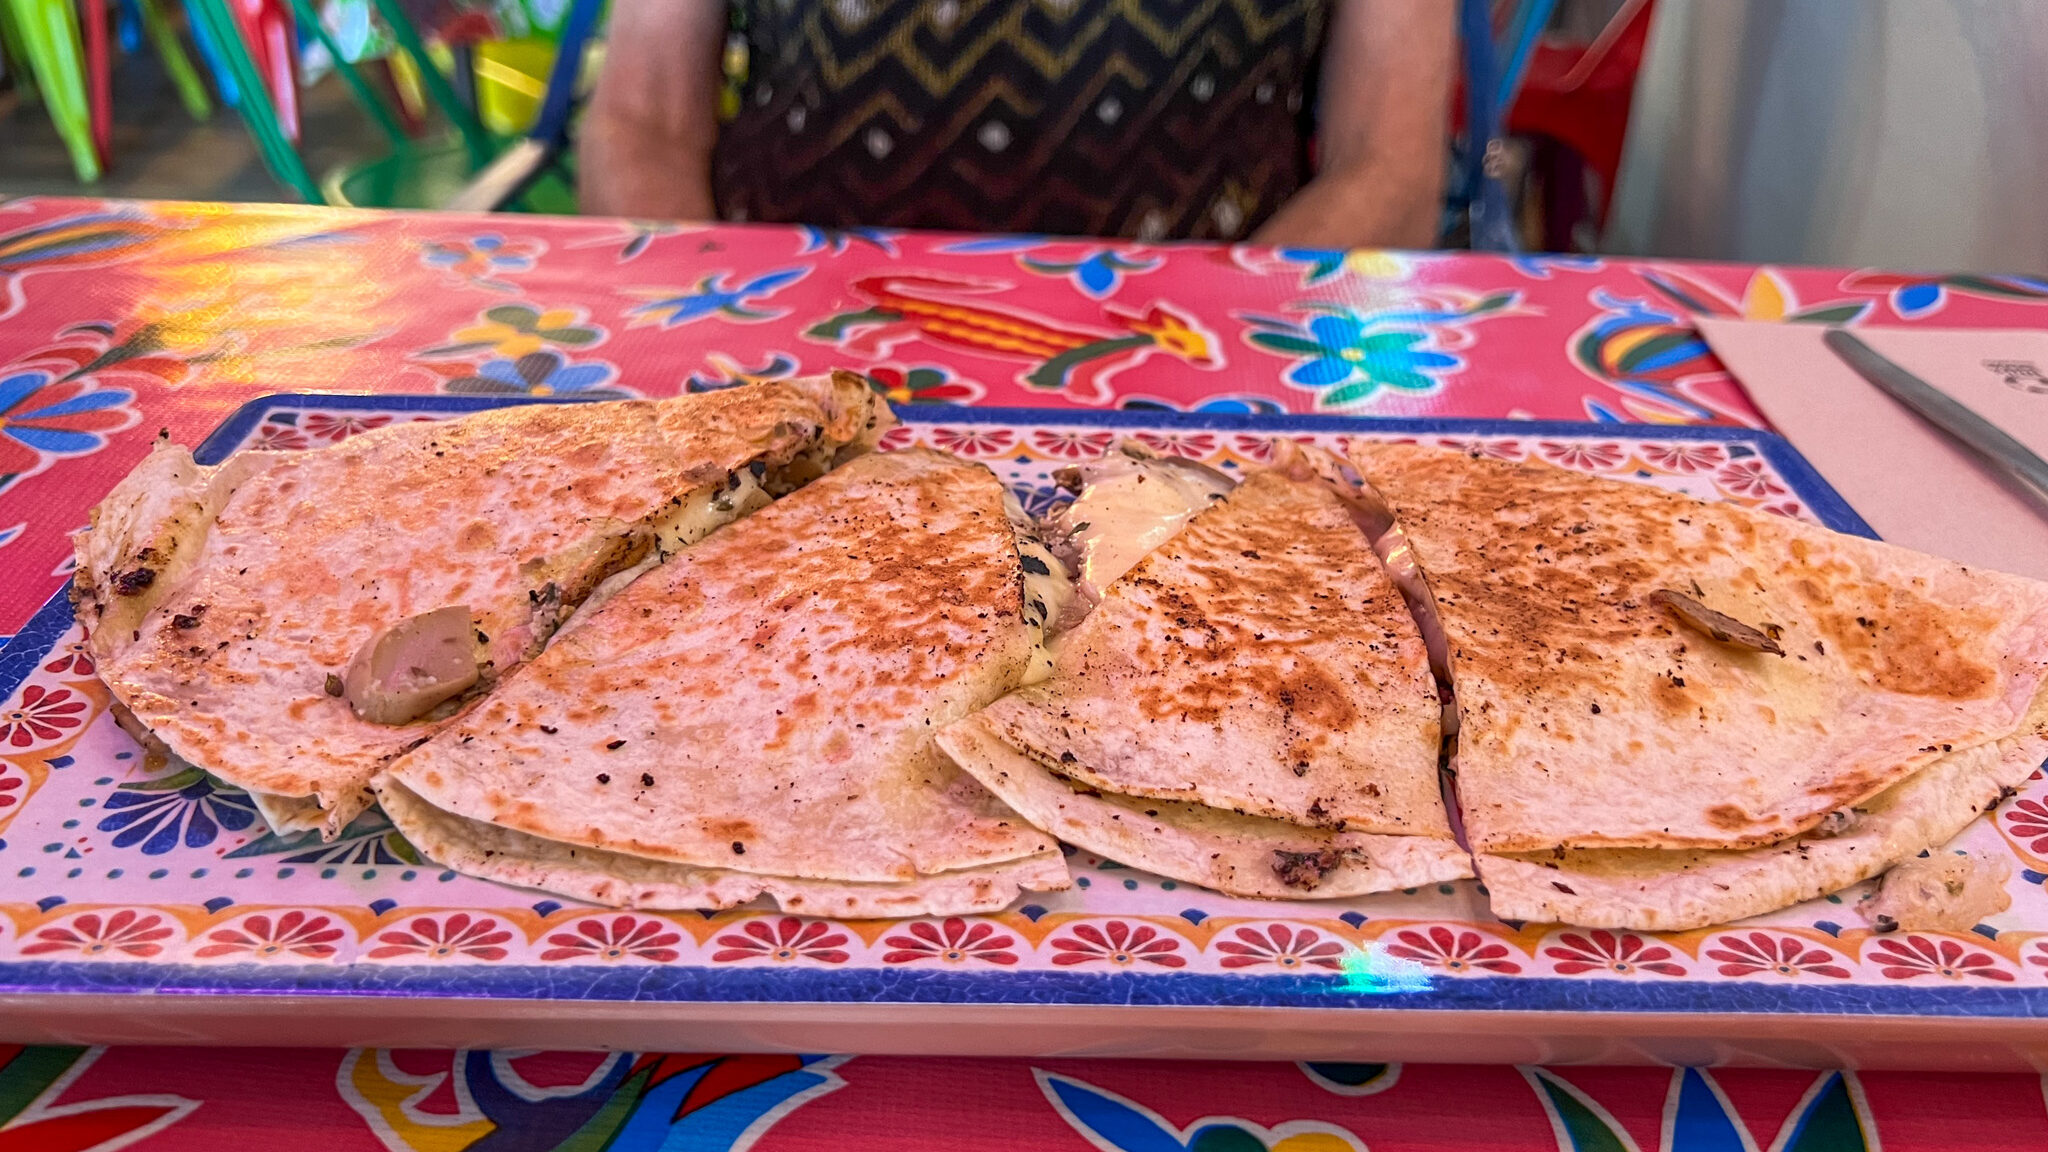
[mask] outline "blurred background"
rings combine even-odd
[[[1734,260],[2037,272],[2048,266],[2048,214],[2037,206],[2048,171],[2048,4],[2040,0],[1442,0],[1461,7],[1462,44],[1442,242],[1490,250],[1605,252]],[[572,145],[578,106],[603,65],[604,0],[0,0],[0,193],[319,202],[381,207],[575,212]],[[729,102],[746,75],[744,41],[736,28],[726,65]]]

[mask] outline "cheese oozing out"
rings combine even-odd
[[[1156,456],[1128,441],[1119,450],[1061,474],[1061,484],[1077,490],[1076,498],[1055,516],[1053,525],[1075,570],[1079,590],[1088,608],[1100,601],[1104,590],[1143,558],[1178,533],[1188,520],[1233,489],[1236,483],[1225,474],[1190,460]]]
[[[1052,673],[1051,641],[1076,600],[1075,584],[1065,564],[1041,539],[1038,526],[1024,510],[1013,493],[1007,489],[1004,494],[1005,511],[1013,530],[1022,573],[1023,614],[1033,642],[1031,661],[1022,682],[1027,685],[1046,680]]]

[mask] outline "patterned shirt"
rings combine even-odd
[[[1328,0],[735,0],[746,51],[736,114],[722,130],[713,165],[714,188],[724,216],[743,220],[1169,238],[1235,239],[1251,232],[1309,176],[1305,103],[1325,25]]]

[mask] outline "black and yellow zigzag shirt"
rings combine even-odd
[[[736,116],[723,128],[713,167],[715,192],[723,215],[744,220],[1176,238],[1234,239],[1248,234],[1308,178],[1306,105],[1328,0],[736,0],[747,51]]]

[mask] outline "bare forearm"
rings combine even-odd
[[[1302,248],[1349,248],[1372,247],[1427,248],[1436,243],[1443,192],[1442,168],[1402,162],[1357,165],[1343,170],[1322,172],[1290,199],[1252,236],[1255,243]]]
[[[615,0],[611,16],[607,60],[582,128],[577,165],[583,212],[655,218],[709,218],[715,213],[709,179],[710,157],[717,133],[716,108],[720,80],[719,57],[725,34],[725,4],[712,0]]]

